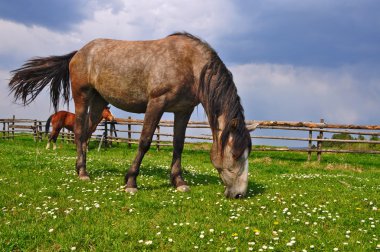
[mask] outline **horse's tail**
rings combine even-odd
[[[45,134],[46,136],[49,132],[50,124],[51,120],[54,115],[53,113],[48,119],[45,126]]]
[[[60,99],[60,95],[63,98],[65,103],[68,103],[70,96],[70,88],[69,65],[70,61],[77,51],[75,51],[62,56],[53,56],[42,58],[35,58],[28,61],[20,68],[12,71],[13,76],[9,83],[10,93],[14,92],[15,101],[22,100],[23,105],[27,105],[31,103],[46,86],[50,83],[50,99],[56,112],[57,110]]]

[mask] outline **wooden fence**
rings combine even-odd
[[[253,139],[254,151],[283,151],[306,152],[310,161],[313,153],[317,153],[317,161],[320,161],[322,153],[361,153],[380,154],[379,148],[370,149],[366,148],[362,149],[358,148],[325,148],[327,143],[365,144],[368,148],[368,144],[379,146],[380,141],[376,140],[358,139],[335,139],[327,138],[328,135],[339,133],[362,136],[380,136],[380,125],[355,125],[333,124],[325,123],[322,119],[319,123],[309,122],[267,121],[246,121],[247,128],[251,131],[251,138]],[[117,118],[115,122],[103,122],[98,125],[97,131],[93,134],[92,139],[99,140],[99,147],[104,144],[106,146],[121,142],[126,142],[129,146],[132,144],[137,144],[142,128],[143,120],[130,118]],[[41,141],[44,133],[42,126],[47,122],[27,119],[17,119],[14,117],[11,119],[0,119],[2,139],[14,138],[16,136],[23,134],[33,134],[34,141]],[[187,128],[186,142],[212,142],[211,131],[208,122],[190,121]],[[158,149],[162,146],[172,145],[173,131],[173,121],[165,120],[161,120],[155,132],[152,144]],[[298,143],[303,142],[307,144],[305,147],[274,147],[271,145],[263,145],[257,146],[257,141],[262,140],[273,140],[277,142],[294,141]],[[296,136],[286,136],[260,135],[265,131],[269,131],[279,133],[283,131],[287,131],[298,132]],[[74,142],[73,134],[68,132],[62,132],[61,136],[61,140],[67,142]],[[305,137],[300,137],[301,132],[305,132]]]

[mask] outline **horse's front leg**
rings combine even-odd
[[[185,192],[190,190],[186,183],[182,177],[182,173],[181,158],[184,145],[185,134],[187,125],[193,110],[192,108],[191,110],[183,112],[179,112],[175,113],[174,124],[173,152],[173,157],[171,167],[171,182],[174,187],[179,191]]]
[[[143,127],[139,142],[138,151],[136,156],[130,168],[125,176],[126,192],[133,194],[137,192],[137,182],[136,182],[142,160],[145,154],[149,149],[151,144],[153,135],[163,113],[164,102],[157,98],[158,99],[151,100],[148,104],[147,109],[145,114]]]

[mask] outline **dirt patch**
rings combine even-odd
[[[262,158],[257,158],[252,161],[254,163],[268,164],[272,164],[272,159],[269,157],[266,157]]]
[[[355,166],[348,164],[329,164],[324,168],[327,170],[339,170],[352,171],[361,173],[364,170],[361,167]]]

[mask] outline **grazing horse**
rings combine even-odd
[[[74,131],[75,125],[75,114],[71,113],[67,111],[58,111],[50,116],[47,121],[45,127],[45,133],[47,134],[49,133],[50,123],[52,124],[52,130],[49,136],[48,141],[46,148],[47,149],[51,148],[50,147],[50,142],[53,141],[53,150],[56,150],[56,144],[57,138],[62,128],[65,128],[70,131]],[[114,121],[114,117],[110,110],[110,107],[107,107],[103,109],[102,114],[102,119],[104,119],[108,121]],[[90,128],[91,134],[96,130],[97,125],[93,125],[93,126],[92,130]]]
[[[105,39],[95,39],[79,50],[65,55],[31,59],[20,68],[14,71],[9,86],[15,96],[15,100],[21,100],[25,106],[33,101],[43,88],[49,85],[52,104],[56,110],[61,98],[68,102],[70,95],[70,83],[75,106],[76,121],[75,134],[77,149],[76,169],[80,179],[90,179],[86,169],[86,142],[91,134],[91,128],[100,121],[103,108],[108,104],[130,112],[145,113],[143,127],[136,156],[125,176],[126,191],[133,194],[137,191],[137,178],[143,157],[150,147],[154,132],[164,112],[174,112],[174,122],[173,154],[171,166],[171,182],[178,191],[188,191],[189,187],[182,177],[181,158],[187,124],[195,106],[201,103],[205,109],[212,132],[213,140],[211,151],[211,162],[217,170],[225,186],[225,196],[229,198],[240,198],[246,194],[248,183],[248,158],[251,148],[250,134],[246,127],[244,113],[232,75],[213,48],[204,41],[188,33],[175,33],[162,39],[147,41],[128,41]]]

